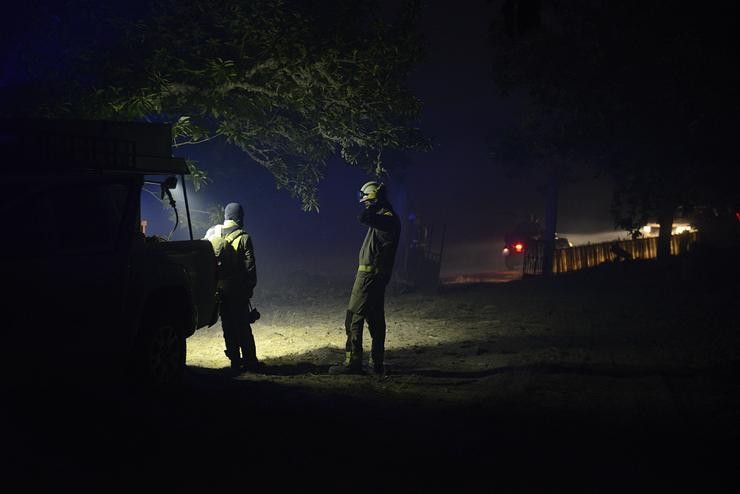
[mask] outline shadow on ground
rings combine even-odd
[[[78,491],[130,492],[143,486],[183,492],[200,492],[242,486],[279,491],[290,489],[346,490],[349,482],[362,482],[360,491],[375,490],[424,492],[428,490],[520,492],[666,492],[687,491],[724,492],[735,461],[735,437],[723,437],[720,429],[711,439],[699,439],[690,432],[691,424],[646,420],[616,424],[606,413],[545,414],[541,411],[473,402],[453,407],[422,401],[406,402],[389,395],[324,391],[273,382],[233,379],[220,370],[190,369],[184,388],[175,394],[143,393],[109,387],[76,390],[53,388],[25,389],[8,409],[4,439],[6,481],[19,480],[31,491],[73,487]],[[320,366],[300,365],[273,367],[272,376],[295,376],[324,370]],[[355,387],[370,386],[365,379],[348,380]]]

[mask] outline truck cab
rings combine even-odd
[[[171,387],[180,383],[185,369],[186,339],[196,331],[217,321],[216,260],[209,242],[193,239],[187,197],[178,205],[170,192],[179,184],[183,185],[188,169],[183,159],[171,156],[171,126],[164,124],[89,121],[11,120],[0,122],[0,154],[6,162],[0,181],[4,192],[0,206],[0,275],[5,286],[3,292],[5,344],[12,357],[4,362],[15,367],[60,371],[84,377],[123,377],[148,386]],[[142,227],[141,197],[145,187],[153,188],[174,211],[171,235],[148,235]],[[184,226],[188,226],[184,239],[172,240],[172,235]]]

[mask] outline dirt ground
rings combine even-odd
[[[724,370],[729,372],[740,354],[739,319],[726,305],[721,291],[702,292],[650,279],[651,272],[634,272],[634,280],[615,282],[616,271],[605,270],[549,281],[530,278],[507,284],[445,285],[435,293],[401,292],[391,287],[386,301],[388,375],[383,379],[349,376],[327,376],[328,367],[343,360],[345,339],[343,320],[351,280],[340,283],[321,280],[294,279],[287,293],[268,292],[253,299],[263,315],[253,326],[259,358],[269,366],[260,374],[246,373],[233,378],[244,381],[273,383],[316,389],[341,389],[347,394],[375,392],[399,398],[468,403],[511,397],[518,390],[505,383],[514,374],[523,394],[515,398],[544,408],[592,405],[609,408],[618,407],[624,415],[689,413],[676,409],[676,395],[667,381],[678,380],[682,385]],[[188,364],[193,371],[227,369],[220,323],[199,331],[188,340]],[[683,407],[709,400],[710,390],[687,389]],[[628,402],[619,391],[621,381],[642,383]],[[583,380],[577,384],[583,403],[568,403],[574,379]],[[366,330],[364,344],[367,357],[371,340]]]
[[[737,440],[740,436],[740,385],[738,377],[740,346],[736,280],[691,285],[682,281],[674,266],[623,264],[551,279],[527,279],[503,283],[445,285],[430,294],[390,287],[386,302],[388,375],[381,379],[370,376],[328,376],[328,367],[344,359],[343,317],[351,280],[335,281],[301,274],[259,290],[253,300],[263,317],[253,326],[259,358],[268,365],[263,373],[229,374],[219,324],[199,331],[188,340],[188,373],[183,391],[167,397],[104,393],[94,407],[75,408],[66,393],[50,406],[70,406],[63,423],[25,416],[35,441],[19,446],[17,469],[35,465],[34,476],[40,485],[69,483],[79,488],[131,491],[145,482],[174,491],[211,491],[222,487],[283,492],[289,490],[424,492],[441,488],[455,492],[736,492],[738,480]],[[83,452],[72,453],[72,442]]]

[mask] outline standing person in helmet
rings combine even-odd
[[[224,210],[224,223],[210,228],[204,238],[213,242],[220,264],[219,269],[220,315],[226,349],[225,353],[231,363],[232,370],[242,370],[253,371],[259,369],[261,365],[256,356],[256,347],[251,327],[250,300],[257,282],[256,265],[252,240],[249,234],[243,230],[244,211],[240,203],[229,203]]]
[[[360,188],[360,202],[365,208],[357,219],[364,225],[368,226],[368,230],[359,253],[359,265],[351,295],[345,321],[346,339],[346,357],[343,364],[332,366],[329,370],[330,374],[361,374],[363,347],[362,340],[364,323],[366,320],[372,341],[369,369],[377,375],[384,375],[384,350],[386,331],[384,308],[385,289],[391,276],[400,235],[400,222],[389,201],[383,183],[367,182]]]

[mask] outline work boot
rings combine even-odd
[[[350,352],[346,352],[345,359],[342,364],[331,366],[329,369],[329,374],[334,375],[340,375],[349,374],[360,375],[364,374],[362,367],[362,355],[354,355]]]
[[[371,374],[378,377],[383,377],[385,374],[385,369],[384,365],[382,361],[377,361],[370,357],[368,363],[368,368]]]
[[[224,351],[225,355],[230,359],[230,369],[232,373],[239,373],[241,370],[241,363],[240,359],[233,356],[233,354],[228,351]]]
[[[242,360],[242,369],[247,372],[260,372],[264,370],[265,366],[263,362],[256,360]]]

